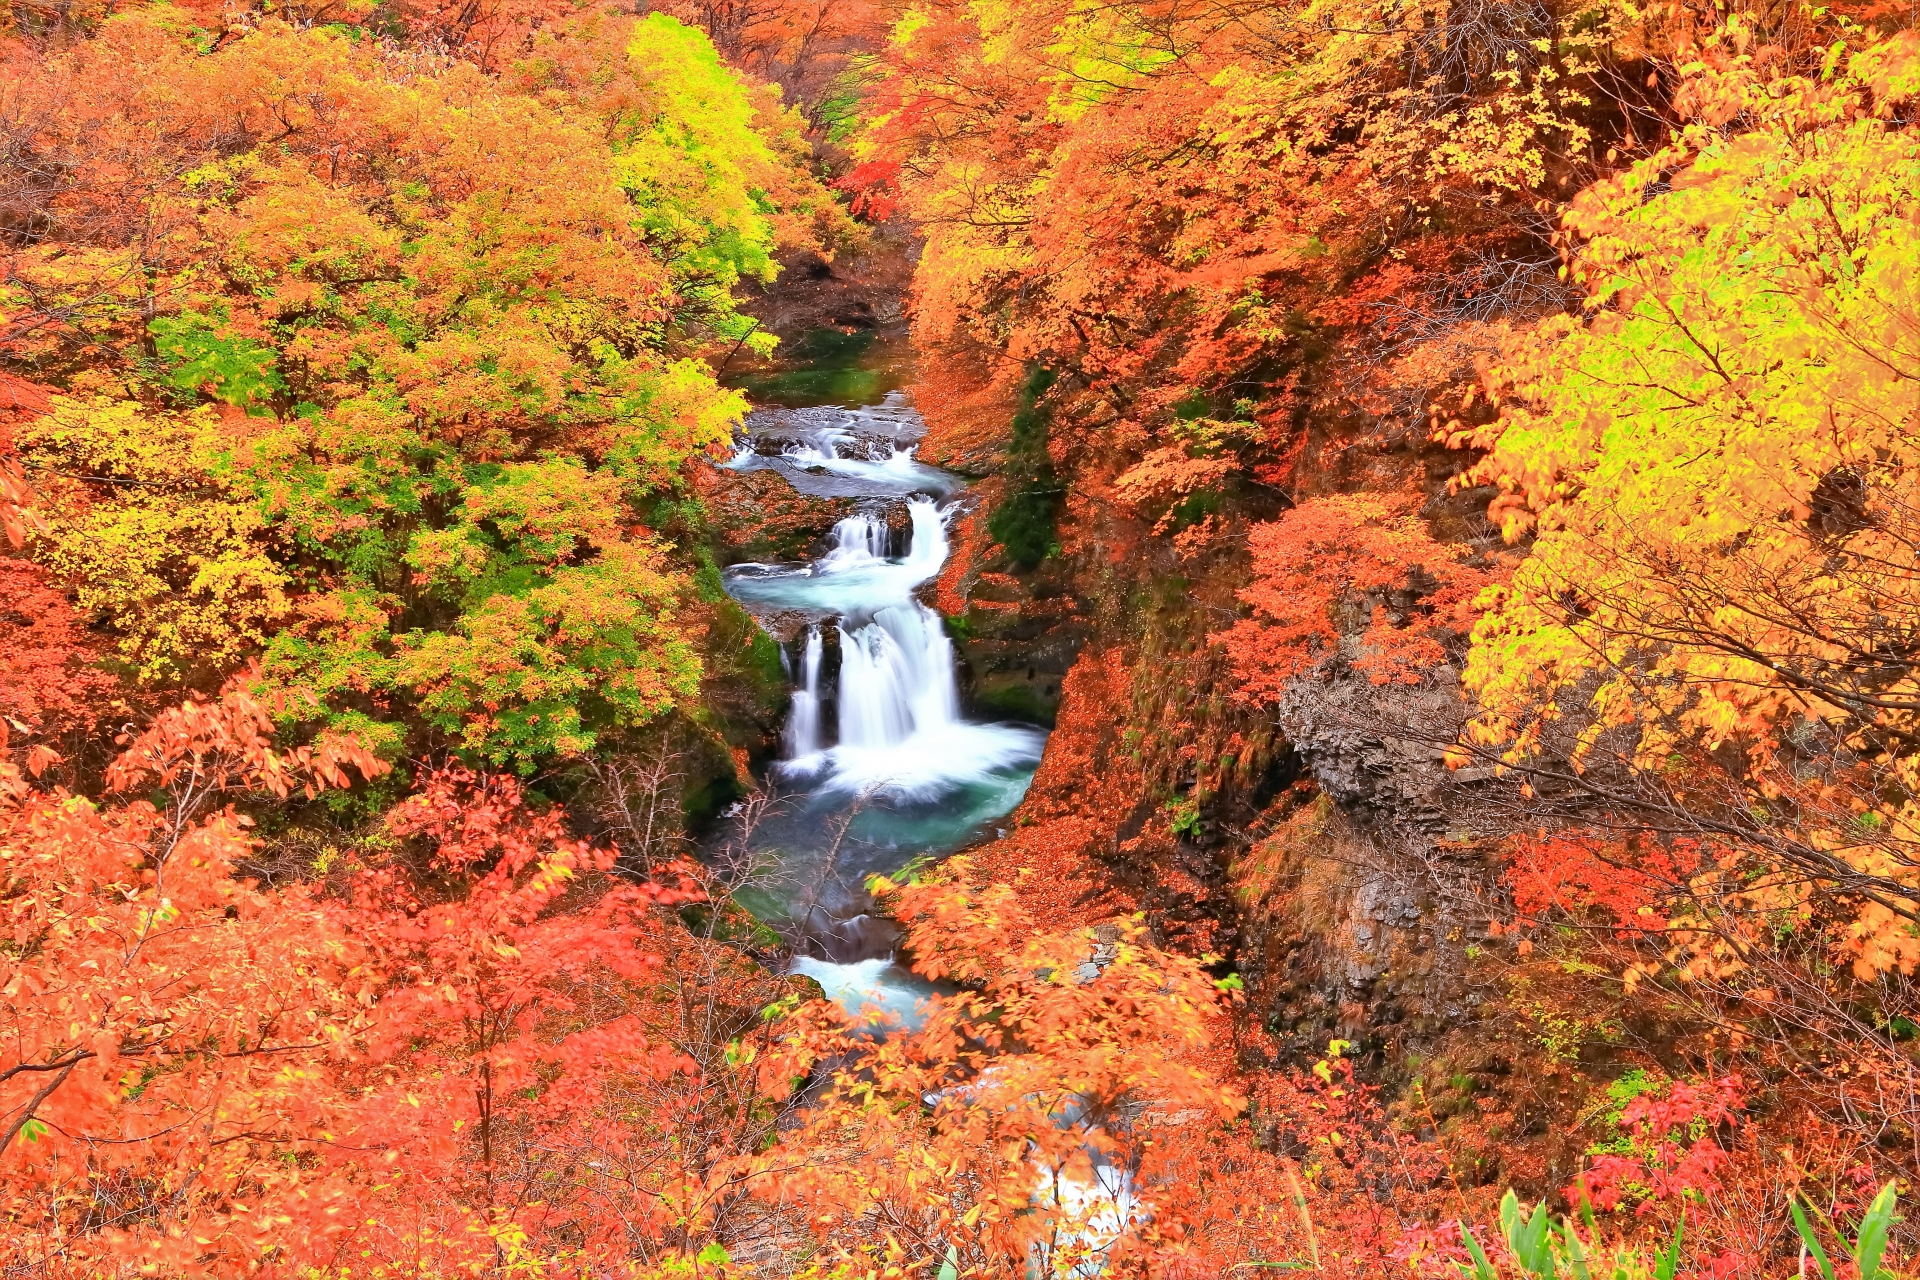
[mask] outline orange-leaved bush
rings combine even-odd
[[[271,750],[267,708],[233,692],[216,704],[187,704],[163,715],[131,742],[109,776],[113,787],[163,796],[102,805],[60,790],[39,791],[12,765],[0,764],[0,1214],[0,1266],[45,1275],[110,1273],[120,1262],[163,1272],[244,1269],[295,1239],[310,1258],[353,1220],[341,1214],[349,1178],[332,1175],[360,1109],[338,1074],[369,1025],[377,978],[335,914],[303,888],[268,895],[235,878],[233,865],[248,852],[247,819],[229,803],[237,791],[262,790],[281,795],[344,783],[348,766],[371,777],[384,767],[350,741],[287,753]]]
[[[456,770],[432,773],[389,820],[400,853],[347,872],[344,897],[324,892],[339,876],[267,890],[238,873],[259,849],[242,806],[250,795],[286,800],[385,772],[361,742],[334,738],[287,750],[273,746],[274,708],[233,687],[215,702],[189,702],[156,718],[110,770],[109,786],[151,797],[109,802],[37,787],[16,766],[0,764],[0,1219],[0,1269],[45,1276],[306,1274],[351,1262],[380,1274],[465,1274],[512,1257],[536,1258],[560,1275],[639,1266],[708,1246],[730,1206],[743,1199],[813,1043],[765,1012],[789,987],[660,912],[703,895],[699,884],[670,867],[646,883],[609,882],[613,851],[572,838],[555,812],[530,806],[514,781]]]
[[[1254,579],[1240,594],[1252,615],[1220,635],[1244,683],[1239,696],[1252,702],[1276,699],[1294,677],[1340,649],[1344,637],[1358,633],[1351,661],[1375,683],[1417,682],[1424,670],[1445,663],[1448,643],[1471,629],[1474,599],[1489,580],[1489,570],[1471,564],[1466,547],[1435,541],[1408,501],[1360,493],[1309,499],[1276,521],[1255,526],[1249,537]]]

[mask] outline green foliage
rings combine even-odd
[[[1572,1221],[1563,1216],[1556,1227],[1542,1202],[1530,1216],[1524,1213],[1515,1193],[1509,1188],[1500,1205],[1500,1226],[1507,1252],[1522,1276],[1547,1280],[1673,1280],[1679,1271],[1685,1218],[1677,1223],[1672,1241],[1664,1248],[1651,1250],[1625,1245],[1604,1248],[1592,1239],[1583,1240]],[[1851,1252],[1861,1280],[1896,1280],[1895,1273],[1880,1266],[1897,1202],[1896,1183],[1890,1181],[1879,1191],[1857,1229]],[[1808,1255],[1814,1259],[1822,1280],[1834,1280],[1835,1269],[1796,1197],[1789,1201],[1793,1220]],[[1501,1272],[1462,1222],[1463,1240],[1472,1265],[1455,1264],[1464,1280],[1500,1280]]]
[[[1057,549],[1056,520],[1061,488],[1047,450],[1048,413],[1037,403],[1057,378],[1053,371],[1044,367],[1034,367],[1022,388],[1020,406],[1012,421],[1012,436],[1002,470],[1007,491],[988,519],[988,532],[1005,549],[1010,559],[1023,570],[1032,570]]]
[[[615,121],[619,184],[632,195],[648,240],[662,247],[675,276],[717,317],[733,320],[731,288],[744,278],[764,282],[774,279],[772,207],[755,177],[777,164],[771,148],[755,127],[755,109],[737,73],[723,64],[705,34],[655,12],[637,24],[627,50],[635,75],[648,89],[644,100]],[[737,339],[749,331],[747,323],[722,326],[722,335]],[[758,333],[747,344],[770,352],[774,336]]]
[[[453,631],[414,631],[398,637],[398,681],[416,691],[427,719],[471,751],[495,763],[529,765],[545,755],[582,753],[592,748],[600,728],[642,724],[697,693],[700,669],[697,652],[671,625],[673,605],[680,593],[680,581],[660,569],[656,547],[622,542],[609,547],[594,564],[561,568],[548,578],[531,577],[527,589],[492,591],[459,618]]]
[[[1852,1254],[1859,1280],[1893,1280],[1894,1273],[1881,1267],[1891,1226],[1897,1219],[1894,1212],[1897,1205],[1896,1182],[1890,1181],[1880,1189],[1856,1231]],[[1806,1249],[1816,1262],[1823,1280],[1834,1280],[1835,1269],[1801,1206],[1797,1194],[1789,1202],[1796,1230]]]
[[[277,357],[271,346],[222,331],[210,317],[187,311],[177,316],[158,316],[149,325],[157,354],[168,368],[161,381],[178,392],[203,392],[225,403],[241,406],[263,403],[286,388],[276,369]]]

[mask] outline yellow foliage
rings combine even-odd
[[[1920,954],[1909,890],[1919,882],[1911,837],[1920,692],[1920,462],[1920,137],[1888,120],[1890,101],[1920,83],[1920,44],[1908,35],[1866,49],[1828,80],[1769,73],[1747,58],[1735,23],[1692,69],[1679,97],[1698,117],[1672,145],[1580,196],[1562,233],[1588,294],[1582,317],[1558,317],[1513,340],[1494,382],[1505,401],[1497,424],[1453,438],[1492,451],[1460,481],[1500,486],[1493,511],[1510,539],[1535,539],[1510,585],[1488,591],[1465,676],[1482,709],[1469,734],[1519,760],[1545,748],[1558,721],[1576,767],[1610,738],[1632,768],[1685,789],[1690,759],[1724,750],[1742,754],[1753,811],[1726,840],[1761,850],[1762,868],[1694,891],[1777,921],[1804,914],[1803,882],[1838,888],[1855,913],[1836,942],[1862,976],[1914,968]],[[1743,942],[1704,926],[1674,934],[1682,974],[1719,980],[1740,968]],[[1847,775],[1848,762],[1892,764],[1892,778]],[[1804,764],[1818,750],[1834,763],[1824,783]],[[1764,806],[1785,795],[1797,819],[1773,818]]]
[[[19,446],[39,490],[47,499],[47,528],[31,539],[33,555],[75,584],[76,605],[118,637],[118,651],[143,682],[174,680],[228,667],[265,642],[288,610],[288,579],[271,554],[274,540],[257,505],[220,472],[218,460],[230,443],[208,408],[180,414],[151,413],[128,401],[55,399],[53,412],[17,430]]]

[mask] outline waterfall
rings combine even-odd
[[[945,730],[958,722],[958,695],[953,651],[937,613],[915,601],[878,610],[869,623],[849,633],[844,627],[839,631],[842,660],[839,691],[841,745],[856,749],[886,748],[901,745],[917,734]]]
[[[758,408],[730,465],[734,471],[776,471],[798,494],[857,503],[832,529],[812,560],[736,563],[722,571],[725,588],[776,636],[792,699],[779,744],[771,804],[746,838],[756,866],[768,870],[735,894],[757,916],[811,942],[796,971],[813,973],[850,1012],[871,1001],[906,1017],[926,985],[887,960],[894,936],[868,919],[867,877],[965,845],[1019,803],[1038,761],[1045,733],[1033,725],[962,719],[964,666],[942,618],[919,599],[951,554],[944,502],[967,487],[959,478],[915,459],[923,424],[904,395],[895,392],[882,406]]]
[[[785,744],[788,760],[814,756],[823,749],[819,682],[824,650],[824,643],[820,628],[816,626],[809,628],[800,667],[800,685],[792,694],[791,708],[785,734]]]
[[[948,554],[949,544],[944,521],[934,503],[922,497],[909,501],[910,538],[905,556],[896,561],[889,559],[894,533],[882,514],[855,513],[835,524],[830,550],[811,567],[810,576],[817,578],[852,571],[884,569],[889,580],[884,595],[867,590],[865,603],[872,607],[909,594],[913,588],[937,575]]]
[[[1042,734],[1026,726],[968,723],[960,715],[957,657],[939,614],[918,600],[913,591],[938,573],[950,550],[946,526],[934,502],[917,497],[907,504],[912,533],[902,555],[892,556],[896,536],[882,513],[855,513],[836,523],[828,552],[805,568],[756,567],[751,574],[737,570],[729,583],[736,596],[837,613],[839,619],[811,627],[799,665],[785,741],[785,773],[811,779],[822,792],[870,794],[925,803],[967,786],[992,786],[1035,760]],[[836,625],[840,667],[831,694],[822,688],[822,638],[827,625]],[[838,741],[828,746],[824,703],[830,695],[837,705]]]
[[[908,504],[913,536],[903,565],[914,573],[916,585],[937,575],[950,550],[945,523],[932,501],[922,499]]]
[[[812,567],[812,576],[819,576],[886,563],[891,540],[891,529],[880,515],[856,513],[841,520],[833,528],[831,549]]]
[[[863,599],[841,619],[838,634],[841,659],[837,695],[841,746],[858,751],[900,746],[919,734],[943,731],[960,722],[955,655],[939,614],[912,597],[912,589],[937,573],[949,550],[944,524],[933,502],[921,499],[908,504],[912,533],[905,557],[889,560],[893,532],[880,514],[854,514],[836,524],[831,549],[811,568],[812,577],[856,574],[867,588]],[[819,630],[810,631],[800,690],[795,693],[788,748],[791,759],[820,750],[817,674]],[[873,581],[876,569],[885,571],[885,585]]]
[[[955,476],[915,460],[915,446],[898,441],[899,422],[885,414],[874,416],[843,410],[812,410],[785,414],[779,434],[779,452],[761,453],[761,442],[749,435],[737,442],[735,456],[724,466],[733,471],[773,470],[784,474],[799,491],[819,496],[873,497],[882,495],[947,494],[960,487]]]

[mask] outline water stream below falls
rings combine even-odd
[[[763,621],[778,619],[793,693],[779,760],[770,771],[771,802],[746,841],[754,878],[734,896],[760,919],[790,936],[802,954],[796,965],[851,1011],[870,1004],[911,1023],[913,1003],[931,988],[891,962],[892,930],[870,918],[866,879],[967,845],[1018,804],[1039,761],[1046,734],[1035,726],[973,719],[964,714],[955,650],[942,617],[920,598],[920,589],[938,575],[950,551],[947,524],[966,488],[961,478],[916,461],[912,452],[925,427],[904,394],[895,390],[875,405],[764,409],[751,415],[733,470],[776,470],[803,494],[857,499],[856,511],[836,524],[824,553],[809,563],[733,565],[722,577],[729,593]]]
[[[796,944],[791,971],[818,981],[826,996],[880,1028],[917,1029],[935,987],[895,961],[893,926],[871,916],[866,878],[962,847],[1018,805],[1039,761],[1046,734],[1036,726],[971,719],[964,714],[955,651],[943,618],[920,598],[920,589],[938,575],[950,552],[947,525],[965,491],[961,478],[920,463],[912,456],[924,424],[897,390],[872,406],[761,410],[748,418],[748,435],[730,465],[737,470],[775,470],[805,494],[858,499],[856,511],[837,523],[822,555],[808,563],[735,565],[722,575],[727,591],[787,641],[782,650],[793,692],[779,760],[769,772],[773,800],[746,840],[745,858],[756,874],[734,897]],[[1092,1175],[1079,1180],[1036,1165],[1035,1199],[1064,1205],[1082,1221],[1068,1233],[1070,1246],[1101,1250],[1151,1212],[1136,1196],[1129,1174],[1089,1146]],[[1107,1270],[1098,1251],[1070,1273],[1093,1280]],[[1032,1274],[1054,1274],[1044,1250],[1035,1253]],[[1080,1114],[1071,1103],[1057,1115],[1061,1125],[1074,1125]]]

